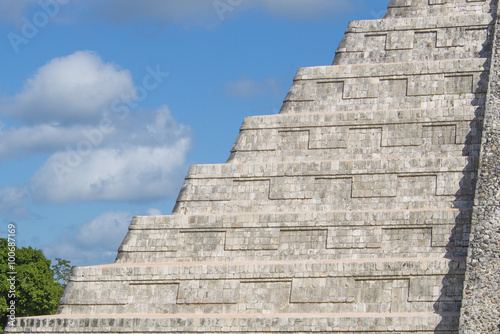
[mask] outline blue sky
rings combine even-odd
[[[10,222],[17,223],[17,240],[19,245],[41,248],[49,258],[63,257],[78,266],[112,263],[133,215],[170,214],[189,165],[200,163],[225,163],[244,117],[278,113],[298,67],[330,65],[350,19],[379,19],[385,11],[388,0],[44,0],[0,0],[0,168],[0,237],[4,237]]]

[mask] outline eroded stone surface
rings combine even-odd
[[[494,54],[492,64],[490,85],[487,100],[482,143],[479,173],[472,222],[469,253],[467,263],[467,269],[463,308],[461,318],[461,334],[486,333],[500,333],[500,327],[500,190],[500,53],[500,32],[497,28],[494,45]]]

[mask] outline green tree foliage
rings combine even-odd
[[[0,330],[1,334],[8,321],[8,307],[13,299],[15,301],[16,313],[16,317],[47,315],[55,314],[57,310],[59,301],[64,290],[64,286],[58,280],[67,278],[67,267],[70,265],[68,261],[60,260],[55,267],[59,268],[57,274],[51,266],[51,261],[46,258],[41,250],[37,250],[30,247],[26,248],[16,248],[16,258],[15,277],[16,281],[15,290],[15,298],[9,298],[9,293],[11,286],[8,281],[10,269],[8,263],[8,240],[0,238],[0,313],[1,317]]]
[[[54,273],[56,281],[58,282],[65,288],[70,278],[72,270],[75,266],[71,266],[70,261],[59,258],[56,258],[56,264],[52,266]]]

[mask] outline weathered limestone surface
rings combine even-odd
[[[500,30],[496,30],[494,44],[494,51],[490,76],[490,84],[487,99],[478,180],[472,222],[464,297],[464,304],[462,310],[460,332],[464,334],[487,333],[500,333],[500,177]]]
[[[498,291],[498,199],[500,138],[498,113],[494,113],[499,88],[493,84],[488,95],[490,64],[497,9],[497,0],[392,0],[384,19],[351,22],[332,65],[300,69],[279,115],[246,118],[226,164],[192,166],[171,216],[135,217],[113,265],[75,269],[62,299],[58,316],[22,319],[8,333],[301,333],[458,334],[466,268],[469,263],[463,323],[471,333],[487,333],[498,314],[498,296],[490,293]],[[471,255],[466,262],[472,220],[474,224]],[[481,173],[479,194],[473,211],[478,169]],[[497,67],[493,66],[493,78],[498,78]]]

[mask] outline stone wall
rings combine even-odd
[[[500,25],[497,16],[497,21],[488,95],[486,105],[479,171],[472,222],[463,305],[461,317],[461,334],[490,333],[500,333]]]

